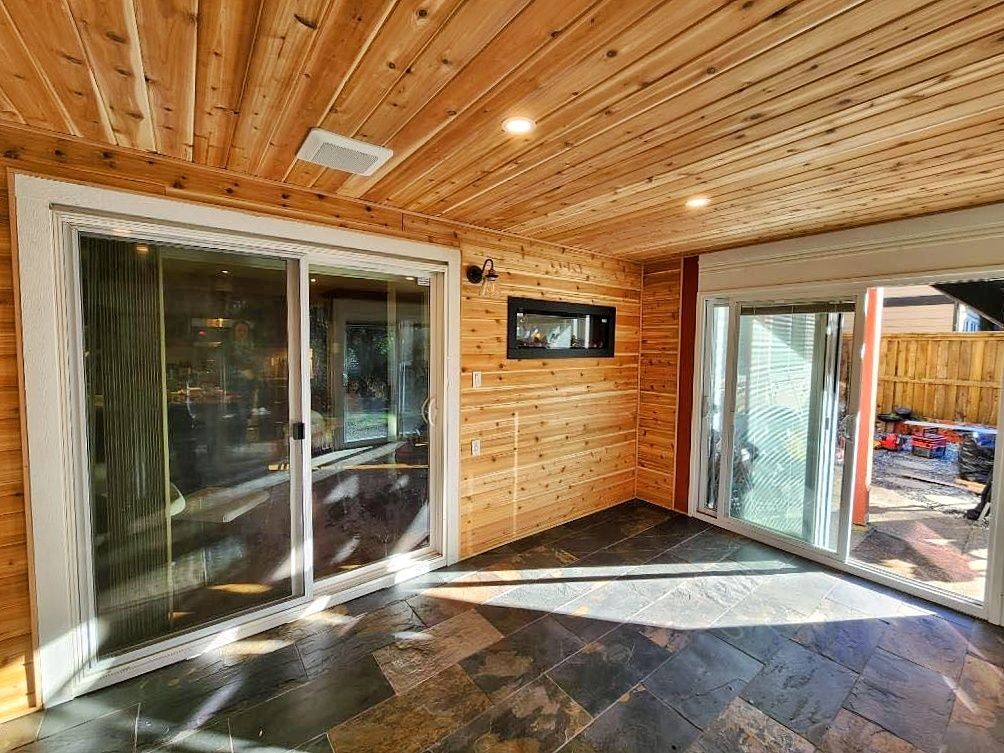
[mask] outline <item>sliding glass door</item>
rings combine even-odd
[[[383,560],[407,555],[430,545],[430,312],[430,278],[321,268],[310,269],[310,408],[314,573],[317,579],[345,574]]]
[[[359,267],[314,265],[307,255],[255,252],[79,232],[68,267],[73,270],[77,345],[80,480],[87,499],[76,510],[83,578],[79,585],[89,667],[116,667],[153,657],[192,638],[286,610],[316,594],[364,587],[395,570],[443,555],[442,469],[435,466],[443,451],[435,413],[443,388],[443,274],[431,263],[416,262],[412,276],[404,263],[354,258]]]
[[[81,234],[79,255],[84,427],[86,438],[90,583],[94,615],[92,638],[98,659],[125,653],[172,636],[303,595],[304,583],[296,560],[302,523],[292,484],[290,424],[298,420],[296,400],[290,400],[290,334],[296,328],[295,263],[276,257],[254,256]]]
[[[843,431],[851,411],[849,366],[855,304],[854,300],[762,305],[710,300],[706,309],[701,468],[703,481],[699,510],[826,552],[836,553],[843,541],[841,528],[847,435]]]

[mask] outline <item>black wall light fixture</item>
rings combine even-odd
[[[467,279],[470,283],[481,286],[480,295],[484,297],[489,297],[494,295],[497,290],[497,283],[499,276],[496,271],[493,259],[487,258],[481,267],[474,265],[467,266],[466,275]]]

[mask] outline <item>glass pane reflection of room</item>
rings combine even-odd
[[[340,270],[312,268],[310,275],[310,369],[314,572],[317,579],[349,572],[357,568],[428,546],[430,541],[429,468],[429,335],[430,291],[428,279],[388,275],[365,276]]]
[[[80,238],[81,319],[84,337],[83,371],[89,472],[92,574],[99,657],[116,654],[303,593],[291,570],[293,516],[290,503],[287,261],[85,235]]]

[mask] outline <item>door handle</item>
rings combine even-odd
[[[296,441],[301,441],[305,439],[306,433],[305,422],[293,422],[291,425],[291,438]]]

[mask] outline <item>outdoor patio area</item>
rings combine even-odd
[[[971,521],[964,514],[977,505],[983,485],[958,479],[958,460],[918,457],[906,452],[889,452],[877,449],[875,453],[867,527],[855,526],[852,536],[852,558],[882,568],[901,576],[978,601],[982,600],[984,594],[990,529],[988,520]]]

